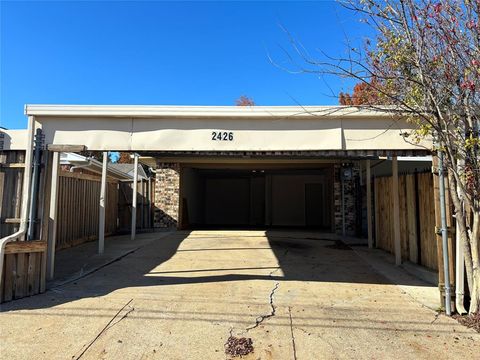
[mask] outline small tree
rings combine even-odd
[[[369,83],[363,82],[358,83],[354,86],[352,94],[340,92],[339,95],[339,101],[340,105],[347,105],[354,106],[370,104],[376,104],[381,105],[381,95],[378,90],[375,90],[376,87],[380,86],[378,80],[374,79]],[[385,105],[385,103],[382,104]]]
[[[132,160],[129,152],[120,152],[119,155],[117,162],[117,163],[128,164],[133,163],[133,160]]]
[[[294,51],[303,58],[305,66],[302,70],[309,73],[334,75],[351,77],[362,83],[365,89],[376,94],[373,98],[367,96],[363,106],[404,116],[417,127],[414,131],[404,134],[406,141],[412,142],[427,137],[434,138],[438,149],[444,153],[450,189],[455,211],[455,216],[464,250],[467,279],[471,297],[469,313],[480,311],[480,161],[479,157],[480,101],[480,0],[347,0],[340,3],[347,8],[362,16],[362,20],[374,30],[375,39],[366,41],[364,48],[358,49],[350,47],[348,55],[343,58],[333,58],[325,55],[321,60],[310,57],[294,39],[290,38]],[[340,101],[353,102],[353,96],[343,96]],[[387,108],[378,104],[388,104]]]
[[[248,97],[244,95],[241,95],[235,102],[236,106],[255,106],[255,102],[254,102],[253,98]]]

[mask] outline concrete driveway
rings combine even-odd
[[[394,285],[376,272],[354,252],[320,235],[304,233],[252,231],[196,231],[175,233],[148,243],[133,253],[77,281],[49,291],[45,294],[4,304],[0,317],[1,339],[1,358],[9,359],[227,359],[223,346],[230,336],[252,338],[254,351],[242,359],[474,359],[480,355],[480,335],[423,306],[402,290],[410,284]]]

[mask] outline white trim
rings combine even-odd
[[[26,104],[24,113],[28,115],[51,116],[72,116],[139,117],[174,118],[184,118],[195,119],[220,117],[225,118],[314,118],[320,119],[325,118],[351,117],[356,118],[373,117],[377,118],[392,117],[391,112],[350,106],[285,106],[183,106],[151,105],[58,105],[36,104]]]

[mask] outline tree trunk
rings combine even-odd
[[[473,270],[473,284],[472,288],[470,292],[471,297],[471,301],[469,310],[469,314],[477,313],[480,309],[480,255],[479,251],[480,239],[480,213],[477,209],[473,209],[473,225],[470,234],[470,247],[472,252]]]
[[[457,193],[457,185],[456,180],[454,176],[450,170],[448,173],[450,192],[455,211],[455,217],[456,221],[459,226],[460,238],[464,249],[465,263],[468,287],[470,292],[472,292],[473,286],[473,262],[471,248],[469,239],[469,235],[467,231],[467,220],[465,212],[463,210],[463,204],[459,197]]]

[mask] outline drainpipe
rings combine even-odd
[[[41,129],[36,129],[35,142],[35,146],[33,162],[33,170],[31,188],[31,192],[29,208],[29,220],[27,234],[27,240],[31,241],[34,237],[35,229],[35,225],[37,214],[37,197],[39,185],[39,180],[41,161],[41,150],[43,138],[42,131]]]
[[[446,216],[445,188],[444,178],[443,157],[443,153],[439,148],[438,152],[438,166],[439,186],[439,190],[441,217],[441,227],[443,255],[444,275],[445,301],[445,305],[446,313],[449,317],[451,314],[451,294],[450,283],[449,264],[448,241],[448,234]]]
[[[27,228],[29,196],[32,163],[33,149],[33,134],[35,121],[33,116],[28,116],[28,128],[27,132],[28,138],[26,146],[25,163],[22,194],[21,212],[20,219],[20,226],[18,231],[11,235],[0,239],[0,292],[3,287],[3,268],[5,247],[7,243],[14,241],[22,237],[25,233]]]

